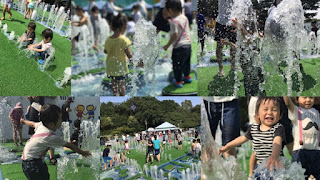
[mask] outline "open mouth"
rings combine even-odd
[[[268,121],[273,121],[274,118],[272,117],[266,117],[265,120]]]

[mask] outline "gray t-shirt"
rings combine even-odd
[[[230,20],[230,16],[232,8],[234,1],[235,0],[218,0],[218,16],[216,21],[221,24],[224,25],[226,25]]]

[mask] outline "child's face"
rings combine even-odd
[[[280,110],[278,104],[277,106],[273,100],[268,100],[264,102],[261,102],[259,109],[258,114],[256,114],[256,118],[260,120],[261,124],[268,126],[272,126],[278,122],[280,118]]]
[[[298,97],[298,102],[299,106],[303,108],[308,109],[312,108],[313,104],[314,106],[315,98],[313,97],[309,97],[301,96],[303,97]]]
[[[32,33],[33,32],[35,31],[30,27],[28,27],[28,31]]]
[[[51,38],[47,38],[47,40],[44,36],[43,39],[44,43],[49,43],[51,40]]]

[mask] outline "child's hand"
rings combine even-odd
[[[81,155],[85,157],[87,157],[91,156],[91,153],[88,151],[82,151]]]
[[[26,119],[22,118],[20,120],[20,124],[24,124],[25,120]]]
[[[279,167],[280,165],[283,169],[284,167],[284,166],[282,162],[280,161],[278,156],[276,157],[270,156],[270,157],[267,162],[265,167],[268,168],[270,165],[270,170],[273,170],[274,166],[275,166],[278,171]]]
[[[227,146],[223,146],[223,147],[219,149],[219,154],[221,155],[225,152],[229,150],[229,147]]]
[[[167,45],[163,46],[163,49],[166,51],[169,47],[170,46]]]

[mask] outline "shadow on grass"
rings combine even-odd
[[[17,22],[21,24],[25,24],[25,22],[17,19],[11,19],[11,21]]]
[[[51,65],[45,70],[48,71],[52,72],[58,67],[55,65]]]
[[[302,70],[301,72],[302,76],[303,89],[302,92],[310,89],[314,88],[316,84],[316,81],[311,75],[307,74]],[[295,72],[292,76],[292,90],[293,90],[297,92],[301,91],[300,90],[300,85],[301,81],[300,83],[298,76],[298,73]],[[285,83],[287,83],[287,79],[286,78],[284,79]]]
[[[209,96],[215,95],[216,96],[229,96],[233,95],[234,91],[235,78],[234,71],[230,71],[227,76],[220,77],[217,75],[214,76],[212,81],[208,83],[208,88],[210,92]]]

